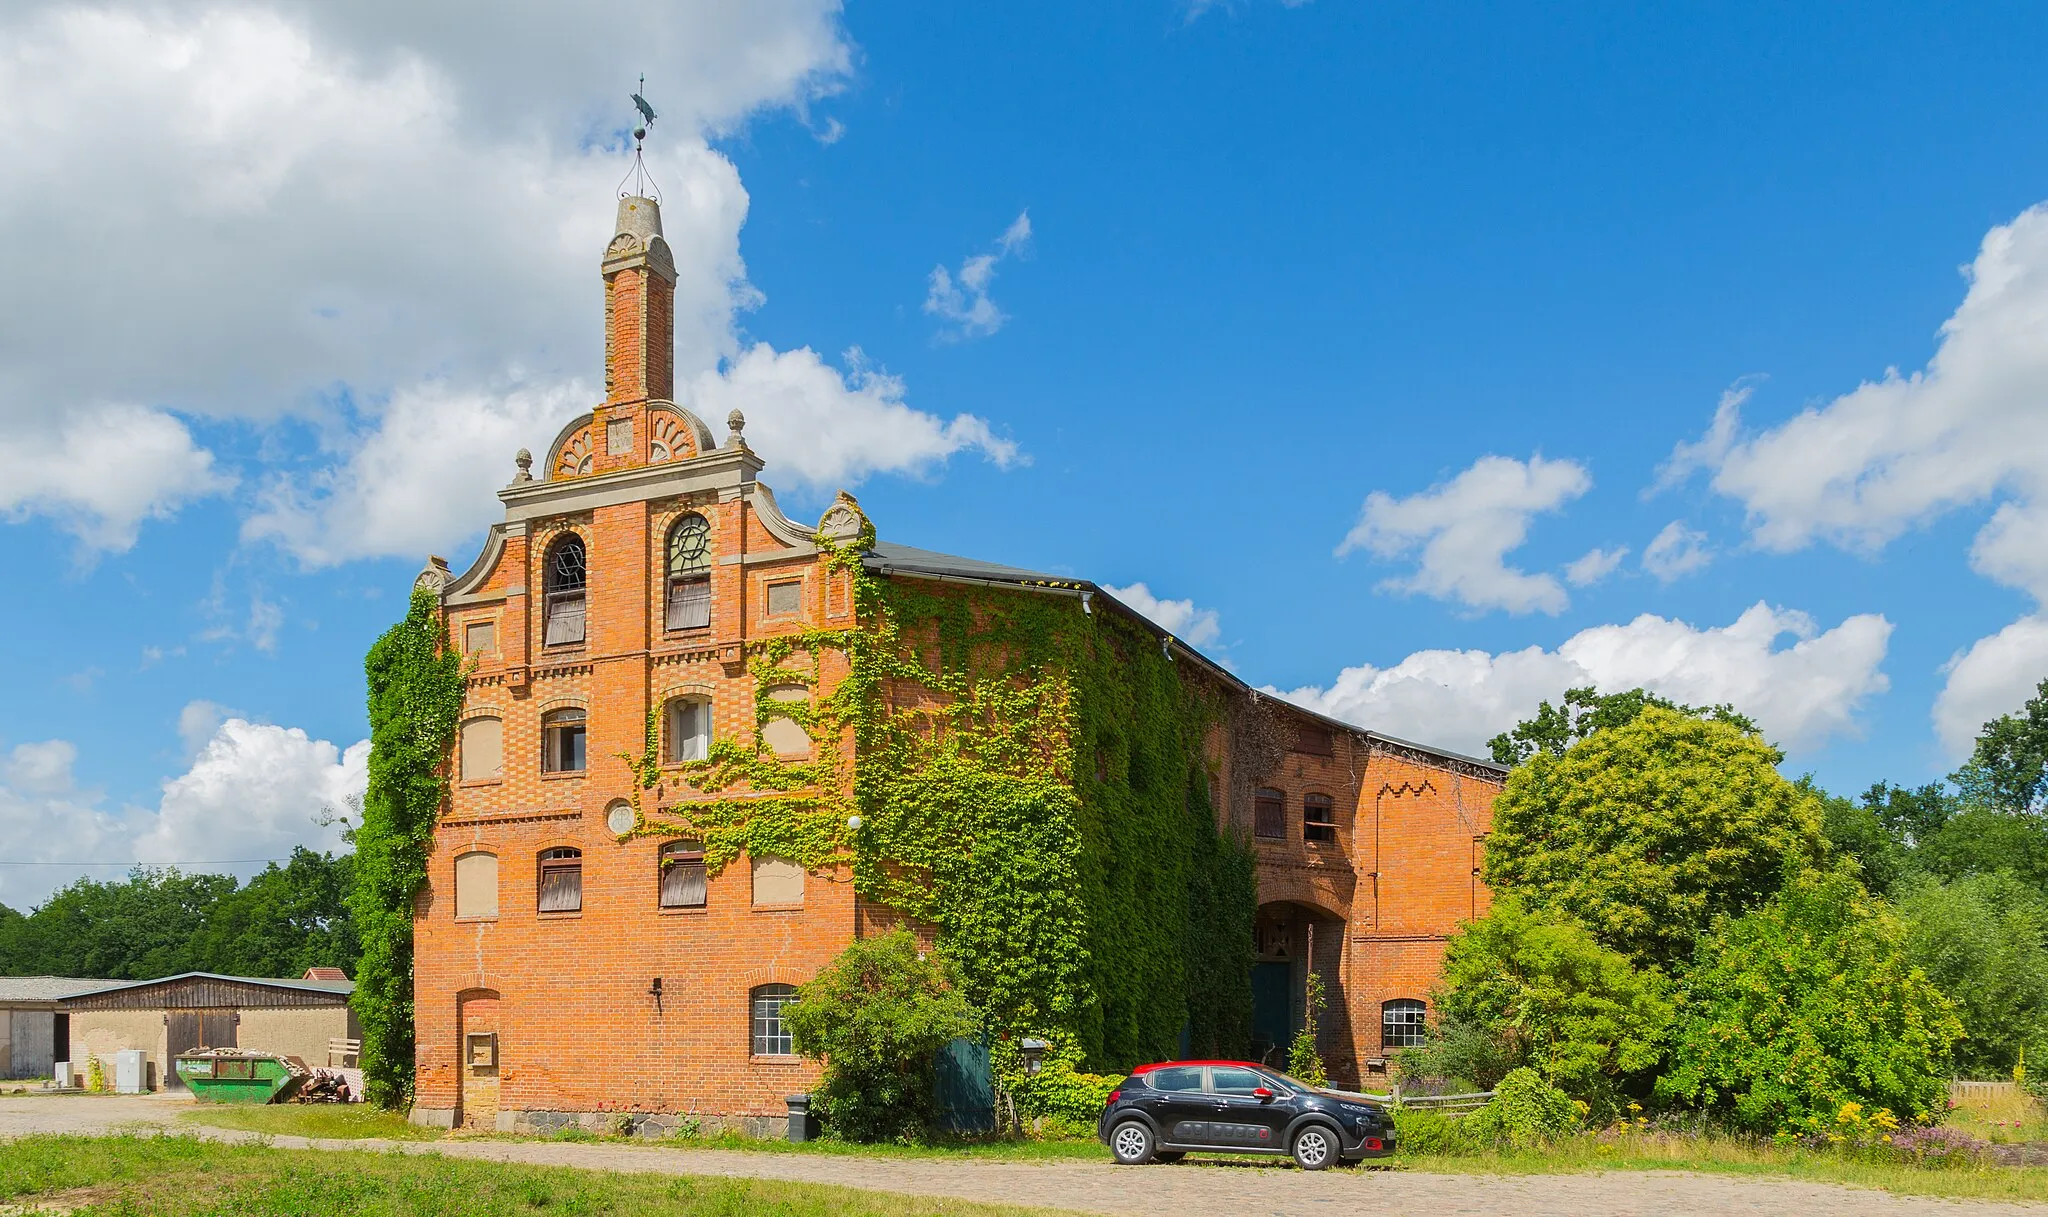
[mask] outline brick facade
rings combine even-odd
[[[895,920],[887,909],[864,908],[843,873],[803,875],[799,898],[756,899],[754,859],[742,859],[707,880],[702,907],[662,907],[660,842],[614,831],[631,823],[632,778],[621,757],[641,752],[647,716],[679,698],[709,702],[713,735],[746,740],[756,731],[756,682],[743,660],[748,644],[777,634],[852,624],[852,577],[827,565],[814,536],[852,537],[863,521],[845,495],[816,527],[795,525],[780,512],[734,411],[725,441],[671,400],[673,269],[654,202],[627,198],[605,258],[607,401],[562,429],[533,478],[526,453],[480,556],[458,577],[435,558],[420,579],[440,592],[450,636],[472,661],[451,788],[416,911],[416,1120],[499,1128],[545,1128],[615,1112],[762,1125],[816,1078],[800,1058],[754,1052],[749,996],[760,986],[802,983],[862,932]],[[1284,1022],[1295,1019],[1309,950],[1333,997],[1322,1046],[1337,1075],[1357,1080],[1381,1058],[1381,1002],[1427,996],[1447,932],[1486,907],[1475,864],[1501,774],[1495,767],[1359,731],[1263,696],[1185,648],[1191,677],[1220,685],[1232,710],[1209,740],[1222,826],[1257,842],[1262,959],[1288,987]],[[692,515],[708,528],[708,624],[668,617],[670,532]],[[549,643],[550,555],[573,543],[583,546],[582,639]],[[542,912],[543,852],[580,849],[580,907]],[[545,724],[560,713],[582,713],[583,769],[547,772]],[[1327,797],[1334,841],[1305,840],[1304,798]],[[1279,791],[1284,813],[1278,838],[1256,837],[1259,791]],[[672,778],[646,794],[664,808],[702,797]],[[846,673],[829,655],[812,696],[828,695]],[[1065,582],[1063,589],[1129,612],[1093,584]],[[948,578],[901,561],[888,578]],[[1001,594],[1002,567],[972,580]]]

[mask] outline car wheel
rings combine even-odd
[[[1293,1139],[1292,1154],[1299,1167],[1306,1170],[1323,1170],[1335,1163],[1339,1155],[1339,1148],[1336,1137],[1324,1126],[1312,1124],[1300,1130]]]
[[[1150,1129],[1140,1121],[1128,1120],[1112,1130],[1109,1141],[1113,1156],[1118,1163],[1128,1165],[1144,1164],[1154,1157],[1154,1137]]]
[[[1184,1151],[1156,1151],[1152,1159],[1155,1163],[1164,1164],[1172,1164],[1180,1161],[1186,1156]]]

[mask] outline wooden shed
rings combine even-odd
[[[44,976],[0,977],[0,1079],[51,1079],[53,1062],[66,1059],[69,1051],[68,1018],[59,1006],[61,997],[121,983],[116,981]]]
[[[351,981],[238,977],[195,972],[153,980],[131,982],[64,998],[61,1009],[69,1015],[74,1075],[83,1075],[87,1055],[97,1056],[111,1078],[115,1051],[142,1048],[149,1056],[150,1088],[183,1088],[170,1064],[177,1055],[203,1048],[231,1047],[296,1056],[312,1065],[326,1065],[331,1043],[360,1038],[359,1026],[347,1003],[354,987]]]

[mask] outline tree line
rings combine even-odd
[[[138,867],[118,881],[77,880],[26,914],[0,904],[0,975],[53,975],[85,978],[146,979],[193,971],[257,977],[296,977],[312,966],[337,966],[353,977],[362,949],[345,903],[353,882],[354,855],[322,855],[300,846],[283,866],[273,862],[244,884],[225,874],[186,874],[174,868]]]
[[[2025,1061],[2048,1062],[2048,680],[2021,711],[1985,724],[1968,763],[1946,780],[1910,789],[1880,782],[1852,799],[1779,774],[1783,757],[1735,707],[1686,707],[1639,690],[1609,695],[1579,688],[1491,742],[1496,761],[1512,766],[1485,849],[1484,875],[1496,903],[1451,939],[1428,1042],[1400,1062],[1411,1080],[1450,1080],[1485,1087],[1526,1068],[1599,1120],[1642,1109],[1705,1113],[1742,1131],[1825,1136],[1846,1113],[1881,1111],[1903,1122],[1939,1119],[1950,1076],[2029,1078]]]

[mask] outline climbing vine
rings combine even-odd
[[[410,1095],[414,1066],[413,907],[422,885],[436,820],[448,796],[448,759],[463,699],[464,675],[460,658],[448,645],[435,592],[416,587],[405,618],[380,637],[365,657],[372,748],[360,824],[354,831],[356,858],[349,907],[363,946],[352,1003],[362,1027],[361,1059],[367,1100],[388,1107],[400,1106]]]
[[[1241,1052],[1250,1036],[1249,956],[1255,900],[1249,850],[1216,830],[1201,739],[1221,711],[1214,689],[1184,677],[1148,629],[1068,595],[942,587],[874,578],[859,560],[874,540],[871,527],[844,545],[818,536],[828,567],[852,580],[856,627],[785,634],[749,644],[746,660],[756,683],[756,730],[751,739],[715,739],[706,759],[666,769],[657,761],[658,723],[650,716],[644,754],[622,757],[636,777],[636,835],[699,839],[714,874],[744,853],[784,855],[808,869],[847,867],[861,896],[934,929],[996,1039],[999,1069],[1023,1034],[1050,1037],[1064,1061],[1109,1069],[1176,1053],[1184,1037],[1203,1052]],[[808,758],[779,758],[763,739],[774,718],[793,720],[812,740]],[[774,700],[772,691],[792,684],[812,691],[804,700]]]

